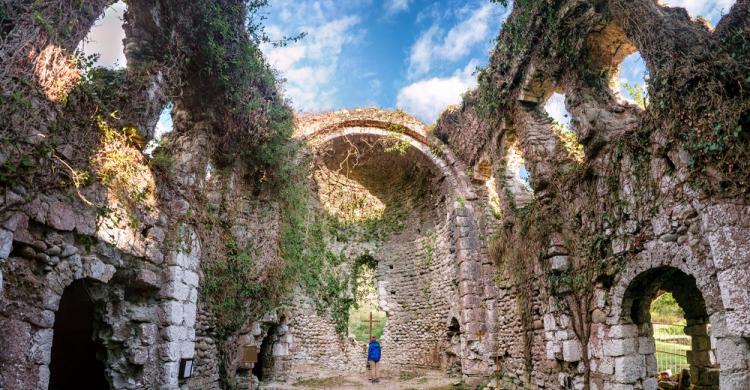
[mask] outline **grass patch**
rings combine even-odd
[[[421,377],[422,375],[421,373],[414,371],[401,371],[399,374],[399,380],[402,381],[409,381],[413,379]],[[427,378],[422,378],[425,379]]]
[[[351,381],[339,376],[340,377],[317,378],[313,378],[301,379],[294,383],[294,386],[298,386],[306,388],[327,388],[343,386],[343,385],[361,387],[361,384]]]
[[[357,341],[365,343],[369,342],[369,324],[368,324],[370,309],[364,306],[356,309],[351,309],[351,312],[349,320],[349,334],[357,340]],[[386,313],[376,309],[372,311],[373,317],[373,336],[379,339],[382,337],[386,323]]]
[[[665,338],[675,338],[671,336],[681,336],[688,337],[684,332],[684,325],[673,325],[657,324],[653,324],[654,332],[654,339]]]

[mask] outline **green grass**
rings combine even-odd
[[[652,321],[657,323],[680,324],[685,325],[685,314],[671,293],[667,292],[659,296],[651,302],[650,310]]]
[[[673,325],[657,324],[653,324],[654,332],[654,338],[656,339],[668,337],[673,336],[686,336],[684,332],[684,325]]]
[[[688,345],[659,341],[657,339],[656,344],[656,349],[659,351],[665,351],[675,353],[680,353],[684,354],[686,351],[690,351],[691,347]]]
[[[357,340],[357,341],[365,343],[369,342],[369,325],[368,323],[370,311],[365,307],[361,307],[356,309],[351,309],[349,320],[349,334]],[[386,313],[378,310],[373,310],[373,336],[379,339],[383,336],[386,321]]]
[[[348,380],[343,377],[330,377],[328,378],[315,378],[301,379],[294,383],[294,386],[298,386],[306,388],[328,388],[344,386],[345,385],[350,386],[361,387],[361,384]]]
[[[651,305],[650,309],[653,326],[653,334],[655,341],[656,350],[655,357],[657,361],[657,367],[658,371],[671,370],[673,374],[678,373],[684,368],[689,368],[686,355],[687,351],[691,350],[690,336],[685,335],[684,331],[685,323],[686,325],[684,312],[674,298],[671,293],[664,293],[654,300]]]
[[[672,374],[680,373],[682,369],[689,369],[689,365],[686,358],[683,356],[678,356],[657,352],[655,355],[657,362],[657,370],[660,372],[668,370],[671,370]]]

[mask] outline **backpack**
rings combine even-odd
[[[369,344],[368,351],[368,360],[377,362],[380,360],[381,356],[381,347],[379,343],[377,342],[372,342]]]

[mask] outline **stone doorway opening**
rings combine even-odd
[[[696,284],[695,278],[673,267],[658,267],[644,272],[635,278],[626,291],[624,303],[624,313],[629,315],[637,327],[637,338],[633,343],[636,347],[632,352],[637,361],[645,361],[645,379],[651,381],[655,379],[664,386],[681,385],[685,388],[718,389],[719,383],[719,367],[712,349],[709,318],[703,296]],[[665,305],[660,301],[670,299],[670,294],[679,310],[674,312],[684,318],[684,322],[676,321],[677,325],[664,323],[663,313],[653,317],[654,311],[654,303]],[[679,363],[672,366],[680,368],[680,372],[670,372],[670,376],[664,374],[671,362]],[[665,336],[670,333],[675,333],[672,338]]]
[[[450,321],[447,328],[446,337],[446,348],[444,354],[444,359],[443,366],[449,374],[457,374],[461,372],[460,349],[460,338],[461,330],[459,322],[456,317],[451,317]]]
[[[274,363],[273,347],[278,338],[279,330],[278,332],[279,325],[274,325],[270,327],[266,336],[262,342],[258,354],[258,362],[254,364],[252,372],[255,377],[260,381],[268,380],[272,379],[274,367]]]
[[[107,353],[95,337],[95,309],[85,281],[79,280],[74,282],[64,290],[55,319],[50,368],[50,390],[101,390],[110,388],[105,375],[105,367],[101,357]]]
[[[374,257],[368,254],[360,255],[355,261],[353,271],[354,295],[354,303],[349,310],[349,319],[348,334],[359,342],[365,344],[369,343],[370,334],[380,340],[384,334],[387,321],[387,313],[380,307],[378,290],[376,282],[376,272],[377,262]]]

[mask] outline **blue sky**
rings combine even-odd
[[[475,69],[487,62],[490,51],[508,13],[505,8],[485,0],[270,0],[271,5],[264,11],[267,34],[276,39],[305,32],[309,35],[301,41],[284,48],[262,47],[266,57],[284,79],[285,94],[298,112],[317,112],[365,106],[402,109],[431,124],[448,105],[460,102],[462,94],[476,85]],[[81,45],[85,53],[100,53],[99,65],[116,68],[127,65],[122,50],[122,16],[126,9],[125,3],[119,2],[108,9]],[[685,7],[692,17],[703,16],[715,25],[735,0],[667,0],[662,5]],[[645,67],[639,55],[635,54],[625,60],[619,69],[622,81],[644,84]],[[551,116],[564,123],[568,121],[562,96],[553,96],[547,107]],[[165,110],[158,125],[160,134],[171,129],[169,111]]]
[[[397,0],[378,1],[366,0],[334,1],[316,0],[273,1],[267,12],[267,32],[275,39],[304,32],[309,35],[303,40],[286,48],[262,47],[269,61],[286,80],[285,91],[296,109],[305,113],[363,106],[400,107],[428,122],[433,122],[439,113],[450,104],[458,103],[463,92],[475,85],[475,68],[487,62],[489,51],[508,12],[505,8],[485,0],[443,0],[439,1]]]

